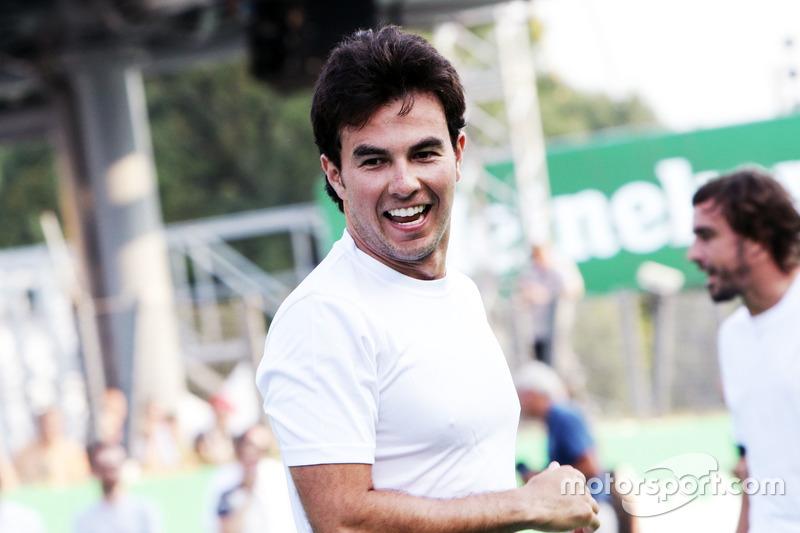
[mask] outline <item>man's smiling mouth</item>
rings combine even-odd
[[[422,220],[430,208],[430,205],[420,205],[404,208],[399,208],[388,210],[384,215],[393,222],[400,225],[409,225],[414,224]]]

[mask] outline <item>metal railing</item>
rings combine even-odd
[[[236,361],[251,361],[260,356],[268,323],[287,294],[315,265],[322,252],[318,247],[324,242],[327,229],[313,203],[229,215],[170,225],[165,230],[170,256],[182,351],[187,377],[198,388],[212,392],[224,378],[217,367]],[[90,418],[82,353],[83,349],[74,295],[63,281],[64,258],[56,258],[45,244],[0,251],[0,447],[11,453],[34,436],[34,414],[55,403],[62,406],[67,426],[79,441],[87,434]],[[228,244],[237,240],[284,233],[290,237],[293,268],[289,271],[268,273]]]

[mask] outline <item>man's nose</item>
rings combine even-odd
[[[698,247],[696,238],[692,244],[687,251],[686,256],[689,261],[693,262],[698,263],[700,259]]]
[[[420,181],[415,171],[411,166],[404,162],[400,162],[395,165],[390,185],[389,192],[394,195],[404,197],[409,196],[419,189],[420,185]]]

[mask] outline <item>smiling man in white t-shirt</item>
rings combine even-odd
[[[298,531],[452,532],[505,531],[532,528],[550,531],[597,527],[597,503],[588,495],[561,495],[562,481],[583,476],[573,468],[555,466],[517,489],[513,460],[520,408],[503,353],[489,327],[477,288],[466,276],[446,267],[451,210],[465,150],[463,89],[454,68],[424,39],[392,27],[356,33],[333,50],[318,81],[310,113],[329,194],[346,216],[346,231],[328,255],[283,304],[272,322],[257,379],[288,473]]]

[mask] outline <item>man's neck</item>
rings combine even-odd
[[[394,270],[408,277],[423,280],[433,280],[443,278],[446,274],[446,258],[447,246],[449,239],[449,234],[444,237],[444,245],[419,261],[403,261],[391,259],[378,255],[358,238],[354,236],[355,232],[348,229],[348,232],[353,240],[357,248],[367,255]]]
[[[122,495],[124,491],[120,484],[115,484],[112,486],[103,486],[103,498],[107,503],[112,504],[119,500]]]
[[[756,316],[768,310],[777,304],[783,297],[789,289],[800,271],[800,266],[793,267],[789,272],[784,272],[775,265],[773,269],[762,270],[759,278],[754,280],[752,289],[743,295],[743,303],[748,310],[751,316]]]

